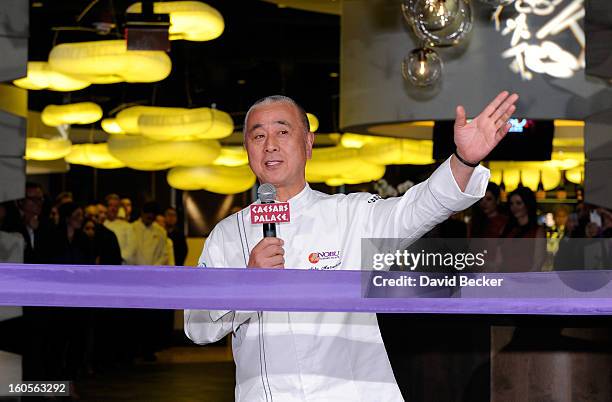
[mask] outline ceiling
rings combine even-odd
[[[208,42],[173,41],[170,54],[173,64],[172,74],[163,81],[153,84],[125,84],[95,85],[76,92],[29,91],[29,109],[40,112],[46,105],[85,101],[93,101],[99,104],[107,116],[130,104],[185,107],[214,106],[231,114],[237,127],[241,127],[244,113],[255,100],[270,94],[283,94],[293,97],[319,119],[322,132],[337,131],[339,81],[340,17],[286,8],[258,0],[241,0],[237,1],[207,0],[206,3],[216,8],[225,18],[225,30],[221,38]],[[99,35],[93,28],[99,22],[114,23],[121,27],[124,20],[124,10],[134,1],[118,0],[42,0],[32,2],[30,17],[29,61],[46,61],[52,45],[67,42],[113,39],[121,35],[118,28],[107,35]]]
[[[339,15],[341,14],[341,10],[342,0],[264,0],[272,3],[276,3],[280,7],[288,7],[315,12]]]

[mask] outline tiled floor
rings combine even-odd
[[[75,385],[81,402],[113,402],[117,401],[150,402],[166,401],[175,402],[183,402],[210,401],[215,402],[234,401],[235,370],[233,361],[227,359],[223,350],[216,348],[209,354],[202,348],[175,348],[175,350],[165,351],[158,355],[158,363],[143,363],[134,365],[131,369],[124,369],[120,371],[98,374]],[[192,356],[188,360],[183,356]]]

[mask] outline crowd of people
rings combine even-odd
[[[22,240],[24,263],[172,266],[183,266],[187,253],[187,243],[175,209],[171,207],[161,211],[155,201],[143,204],[136,220],[131,200],[111,193],[100,202],[83,206],[76,203],[69,192],[60,193],[52,203],[46,198],[42,187],[35,183],[26,183],[26,197],[17,201],[0,204],[0,233],[11,233]],[[573,239],[596,239],[612,237],[612,211],[578,202],[572,210],[564,203],[554,207],[552,224],[542,225],[535,194],[528,187],[520,187],[510,193],[504,204],[499,186],[489,182],[485,196],[472,207],[468,224],[460,212],[436,227],[431,236],[482,240],[489,251],[489,268],[502,272],[575,269],[585,266],[585,243],[572,242]],[[85,373],[132,362],[136,359],[155,360],[154,352],[170,344],[173,326],[173,311],[116,309],[43,308],[30,307],[24,310],[24,379],[75,379]],[[603,268],[612,266],[612,252],[604,249]],[[500,247],[500,240],[523,239],[515,250],[508,241]]]
[[[144,202],[137,219],[133,219],[132,200],[111,193],[100,202],[83,206],[75,202],[71,193],[63,192],[51,202],[38,183],[27,182],[25,198],[0,204],[0,233],[17,238],[23,246],[23,263],[30,263],[72,265],[117,265],[178,266],[183,265],[187,255],[187,243],[175,209],[171,207],[161,211],[155,202]],[[25,307],[23,321],[23,354],[24,380],[56,380],[77,379],[84,374],[132,363],[136,359],[155,360],[155,352],[169,345],[172,338],[174,311],[166,310],[95,309]]]
[[[585,259],[584,248],[590,243],[583,239],[593,239],[591,243],[601,239],[612,237],[612,210],[578,202],[572,210],[567,204],[557,204],[552,210],[552,222],[545,226],[538,212],[538,205],[534,192],[527,187],[519,187],[507,195],[507,203],[503,203],[500,188],[494,183],[489,183],[485,196],[472,209],[470,223],[467,227],[468,236],[472,238],[481,238],[488,250],[492,251],[493,255],[489,255],[489,260],[494,269],[503,272],[581,269],[611,268],[612,264],[612,256],[606,246],[607,242],[599,242],[604,249],[597,267]]]
[[[128,198],[121,198],[116,194],[108,194],[101,203],[94,203],[84,206],[75,203],[71,193],[65,192],[58,195],[51,206],[46,199],[41,185],[31,182],[26,184],[26,196],[22,200],[0,204],[0,231],[22,234],[25,248],[23,259],[24,263],[99,264],[104,265],[163,265],[182,266],[188,253],[185,237],[178,223],[178,216],[175,208],[169,207],[161,212],[156,202],[145,202],[137,219],[133,219],[132,201]]]

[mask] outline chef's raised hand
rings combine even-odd
[[[507,91],[503,91],[477,116],[468,123],[464,107],[460,105],[456,107],[456,118],[454,128],[454,141],[457,148],[457,154],[464,160],[470,163],[474,164],[478,163],[486,157],[504,137],[512,126],[508,121],[516,109],[515,104],[519,97],[516,93],[510,95]]]
[[[261,240],[251,251],[247,268],[263,268],[280,269],[284,268],[284,250],[282,247],[284,243],[282,239],[274,237],[266,237]]]
[[[504,137],[512,126],[508,121],[516,109],[515,103],[518,99],[518,95],[503,91],[477,116],[468,123],[464,107],[460,105],[456,109],[456,118],[454,128],[454,140],[456,147],[456,154],[451,158],[450,163],[451,170],[457,184],[461,191],[465,191],[475,166],[487,156]]]

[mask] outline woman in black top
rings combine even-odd
[[[77,204],[73,202],[68,202],[63,204],[58,208],[59,216],[59,222],[53,235],[47,245],[46,253],[47,257],[46,261],[55,264],[65,264],[72,265],[91,264],[95,264],[95,253],[92,247],[92,243],[82,229],[84,218],[83,209]]]
[[[538,224],[537,217],[537,203],[533,191],[526,187],[518,187],[508,197],[511,214],[509,221],[500,236],[504,239],[501,250],[502,258],[502,272],[511,272],[540,271],[546,257],[546,233],[543,227]]]
[[[75,380],[88,366],[88,352],[91,335],[91,310],[83,308],[56,308],[49,311],[53,329],[49,334],[49,340],[51,352],[50,362],[53,379],[64,380]],[[86,265],[95,264],[96,256],[94,244],[83,231],[84,216],[83,209],[77,204],[73,202],[63,203],[58,209],[59,215],[59,222],[46,247],[46,261],[52,264],[71,265]]]

